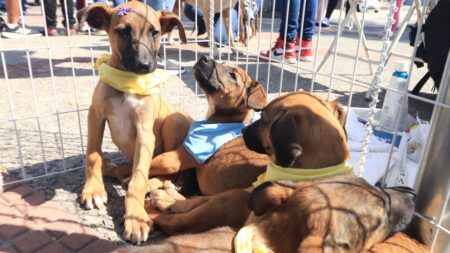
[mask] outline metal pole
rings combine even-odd
[[[450,252],[450,205],[449,201],[450,193],[450,116],[450,109],[439,106],[435,106],[431,122],[431,128],[423,157],[422,157],[416,184],[417,197],[416,204],[416,210],[420,215],[413,222],[411,228],[416,237],[431,248],[432,252]],[[447,61],[440,85],[440,90],[436,100],[450,105],[450,52],[447,57]]]

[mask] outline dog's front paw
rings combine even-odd
[[[156,189],[158,190],[153,190],[150,194],[150,200],[153,207],[163,212],[170,213],[171,211],[171,205],[175,203],[177,199],[175,199],[166,192],[166,190],[160,189]]]
[[[138,245],[142,242],[144,242],[147,240],[153,226],[153,222],[148,216],[143,206],[142,207],[136,208],[132,210],[128,210],[125,216],[125,220],[124,224],[125,228],[124,233],[124,238],[134,244]]]
[[[105,190],[103,182],[100,182],[93,179],[91,179],[86,181],[81,194],[81,203],[84,204],[87,209],[91,209],[95,206],[100,209],[105,207],[103,205],[107,203],[107,194]]]

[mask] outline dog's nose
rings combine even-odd
[[[208,64],[211,62],[212,62],[212,58],[208,57],[210,56],[204,55],[203,55],[201,60],[202,60],[203,63]]]
[[[148,72],[150,68],[150,60],[140,60],[142,61],[137,61],[136,64],[136,68],[139,72],[144,73]]]

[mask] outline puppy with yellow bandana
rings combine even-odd
[[[130,182],[125,200],[125,225],[124,238],[137,244],[147,240],[152,224],[144,208],[144,203],[151,160],[154,155],[174,149],[181,143],[188,130],[191,120],[189,116],[183,112],[177,111],[160,96],[160,89],[165,79],[162,73],[156,70],[156,56],[160,46],[161,35],[170,32],[176,25],[179,30],[181,39],[186,42],[183,26],[175,14],[164,12],[157,12],[143,3],[136,1],[131,1],[110,9],[107,4],[99,3],[93,4],[80,11],[81,23],[85,21],[92,27],[107,32],[111,48],[111,55],[103,59],[98,66],[100,79],[95,89],[88,115],[88,134],[86,158],[86,179],[81,195],[81,200],[89,210],[95,206],[101,208],[107,200],[107,196],[103,182],[103,169],[114,170],[114,165],[105,163],[101,149],[105,123],[109,124],[112,140],[126,157],[133,160]]]

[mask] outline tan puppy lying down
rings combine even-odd
[[[285,182],[266,182],[255,189],[248,197],[248,204],[252,212],[244,228],[240,229],[237,235],[235,230],[228,227],[217,228],[207,232],[196,234],[188,234],[170,237],[154,245],[137,248],[124,248],[118,252],[232,252],[238,253],[249,252],[270,252],[285,253],[298,252],[303,253],[336,252],[377,252],[381,253],[394,252],[423,253],[428,252],[425,248],[402,233],[395,233],[405,228],[410,221],[414,208],[414,193],[409,189],[403,187],[382,189],[371,186],[362,179],[352,176],[336,176],[297,183]]]

